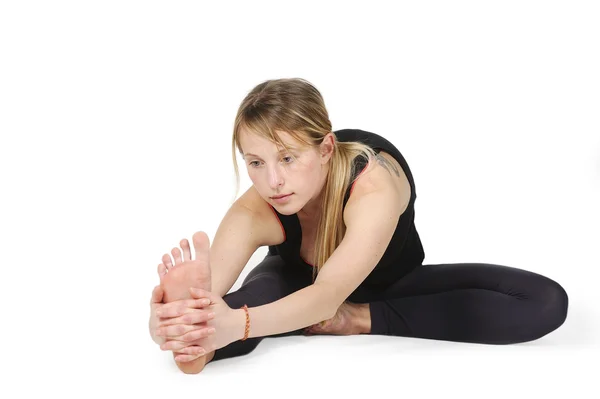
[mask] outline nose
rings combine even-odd
[[[278,166],[273,166],[275,167],[270,168],[268,174],[269,181],[270,187],[274,190],[278,189],[279,187],[283,185],[283,176],[282,171],[278,169]]]

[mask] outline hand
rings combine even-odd
[[[152,294],[151,300],[150,302],[151,310],[149,322],[149,330],[151,337],[156,344],[160,345],[165,342],[165,339],[161,337],[156,335],[156,331],[159,321],[159,319],[155,312],[164,304],[162,302],[164,293],[159,284],[159,286],[154,287]]]
[[[159,329],[159,324],[168,320],[164,318],[160,318],[156,313],[170,312],[170,308],[174,306],[179,306],[185,309],[185,303],[182,301],[176,301],[174,305],[172,301],[170,305],[163,309],[166,305],[162,302],[164,298],[164,291],[159,284],[153,290],[150,303],[151,309],[149,324],[149,330],[151,337],[156,344],[161,345],[170,339],[174,339],[182,341],[189,341],[194,340],[195,336],[200,337],[204,336],[201,331],[196,335],[188,333],[200,330],[206,327],[206,323],[202,323],[196,326],[184,326],[180,325],[173,329]],[[178,320],[182,323],[194,324],[195,320],[203,320],[201,316],[194,314]],[[200,356],[198,355],[186,361],[190,361]],[[187,349],[186,353],[194,353]],[[180,352],[174,351],[177,355]],[[212,317],[208,315],[209,320]]]
[[[207,337],[215,332],[210,322],[215,314],[207,307],[211,302],[207,299],[187,299],[175,301],[162,305],[156,312],[159,319],[155,330],[155,335],[163,339],[161,346],[161,350],[172,350],[176,353],[189,353],[189,350],[181,352],[178,350],[193,345],[196,340]],[[195,353],[197,358],[202,354]]]
[[[174,360],[182,362],[187,362],[205,354],[228,345],[242,338],[244,334],[245,320],[245,314],[243,310],[230,308],[221,297],[203,289],[195,288],[190,288],[190,292],[193,298],[197,307],[207,307],[197,314],[198,319],[207,318],[209,313],[214,313],[214,317],[205,324],[208,328],[195,332],[187,333],[187,340],[171,339],[161,345],[161,349],[175,351],[186,355],[177,355]],[[160,313],[160,317],[169,317],[169,320],[159,323],[159,328],[172,329],[171,334],[179,333],[173,329],[180,326],[186,316],[183,308],[174,306],[167,308],[165,304]],[[209,306],[202,304],[206,300],[211,301]],[[207,332],[210,327],[214,329],[213,333]],[[187,312],[194,314],[191,310]]]
[[[163,350],[170,350],[174,352],[176,362],[190,362],[206,354],[206,352],[203,347],[198,346],[198,342],[206,343],[206,337],[214,333],[214,328],[211,323],[215,313],[209,308],[210,300],[206,298],[204,299],[189,299],[173,301],[160,307],[157,313],[159,320],[156,326],[156,335],[163,339],[160,348]]]

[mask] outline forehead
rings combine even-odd
[[[279,152],[285,150],[285,148],[276,143],[273,142],[266,138],[242,129],[240,132],[240,141],[241,149],[244,155],[250,153],[260,156]],[[289,148],[294,149],[301,149],[303,144],[292,137],[289,133],[282,131],[275,131],[281,141]]]

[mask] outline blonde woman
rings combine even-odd
[[[172,350],[177,366],[185,373],[199,373],[208,362],[250,353],[264,337],[300,334],[378,334],[486,344],[510,344],[538,339],[560,327],[567,317],[568,295],[558,283],[542,275],[512,267],[483,263],[423,265],[424,250],[414,223],[416,194],[414,178],[404,157],[394,145],[378,134],[356,129],[333,130],[322,96],[314,86],[302,79],[277,79],[263,82],[250,91],[239,107],[233,130],[232,151],[236,176],[239,180],[235,150],[242,155],[252,185],[229,209],[216,232],[212,246],[204,232],[193,234],[193,251],[186,239],[164,257],[158,268],[161,283],[152,291],[150,333],[162,350]],[[247,275],[239,291],[228,293],[252,254],[261,246],[269,246],[268,256]]]

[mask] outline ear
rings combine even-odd
[[[335,138],[334,134],[330,131],[324,138],[322,142],[319,147],[321,159],[321,163],[324,164],[328,162],[331,157],[332,157],[335,145]]]

